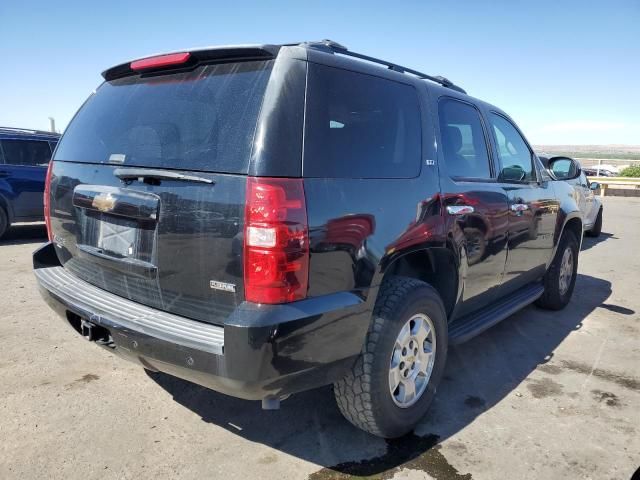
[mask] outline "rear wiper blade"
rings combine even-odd
[[[168,170],[163,170],[140,168],[118,168],[114,170],[113,174],[122,180],[143,179],[151,178],[161,180],[161,179],[196,182],[211,184],[215,184],[214,180],[204,177],[193,175],[189,175]]]

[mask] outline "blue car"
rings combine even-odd
[[[45,180],[48,165],[60,135],[55,133],[22,129],[0,127],[0,239],[6,232],[12,223],[21,222],[44,221],[43,207],[43,196]]]

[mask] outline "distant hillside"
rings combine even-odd
[[[640,160],[640,145],[537,145],[533,147],[538,153],[542,152],[551,154],[582,158],[605,159]]]

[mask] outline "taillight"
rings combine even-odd
[[[53,160],[51,160],[48,165],[46,177],[45,182],[45,186],[43,198],[44,208],[44,215],[47,232],[49,241],[53,241],[53,236],[51,228],[50,205],[50,194],[51,188],[50,188],[53,166]]]
[[[273,304],[290,302],[305,298],[307,293],[309,266],[309,252],[308,229],[304,189],[302,179],[248,177],[247,184],[244,237],[244,280],[246,301]]]
[[[161,55],[156,56],[134,61],[130,63],[130,68],[135,71],[140,71],[155,68],[160,68],[184,64],[190,59],[191,55],[189,52],[178,53]]]

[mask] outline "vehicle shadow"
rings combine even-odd
[[[47,237],[46,227],[44,223],[30,223],[26,224],[22,224],[12,225],[6,233],[0,240],[0,246],[5,245],[11,245],[37,243],[42,243],[46,241]]]
[[[602,232],[598,237],[590,237],[586,235],[583,238],[582,246],[581,250],[584,251],[589,249],[599,244],[600,243],[610,239],[616,240],[619,239],[615,235],[611,233]]]
[[[205,421],[226,429],[250,441],[262,444],[324,467],[309,478],[346,478],[339,475],[369,476],[405,467],[424,470],[435,478],[468,479],[457,472],[438,451],[438,443],[460,431],[518,387],[536,368],[549,362],[559,344],[571,333],[581,328],[583,320],[611,295],[611,285],[608,281],[584,275],[578,275],[575,292],[571,303],[562,313],[546,311],[530,306],[465,344],[451,348],[444,377],[433,405],[415,433],[401,439],[386,441],[367,434],[355,428],[342,418],[334,401],[331,386],[295,395],[282,403],[280,411],[261,411],[260,403],[235,399],[162,373],[148,373],[151,378],[172,395],[177,402],[199,415]]]

